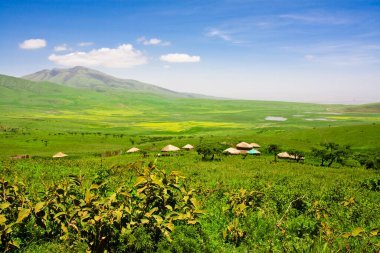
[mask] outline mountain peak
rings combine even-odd
[[[158,86],[129,79],[122,79],[111,76],[96,70],[80,66],[76,66],[72,68],[56,68],[49,70],[44,70],[22,77],[25,79],[36,81],[47,81],[81,89],[89,89],[98,91],[115,90],[115,89],[124,91],[135,92],[143,92],[175,97],[205,97],[205,96],[193,94],[181,93],[166,89]]]

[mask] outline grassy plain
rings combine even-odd
[[[278,102],[193,99],[179,99],[141,93],[125,93],[108,90],[101,92],[77,89],[49,83],[37,83],[9,77],[0,77],[0,85],[0,172],[6,179],[25,182],[32,196],[36,196],[49,184],[67,180],[69,175],[84,176],[84,188],[90,186],[93,180],[101,174],[110,188],[103,194],[109,197],[118,186],[132,187],[137,180],[136,167],[143,167],[157,158],[157,166],[167,171],[178,171],[186,177],[186,184],[195,190],[205,212],[196,226],[179,225],[173,233],[173,241],[170,245],[161,237],[159,244],[152,246],[142,239],[136,242],[145,251],[154,250],[164,252],[269,252],[375,252],[379,250],[380,234],[373,235],[380,226],[380,197],[378,188],[371,188],[367,182],[380,182],[378,172],[364,169],[356,162],[349,167],[335,165],[331,168],[318,167],[319,162],[310,156],[310,149],[322,142],[333,142],[351,145],[355,153],[367,153],[377,151],[380,147],[380,113],[378,104],[367,106],[324,105]],[[170,143],[180,147],[188,143],[196,146],[202,143],[223,143],[228,147],[241,141],[256,142],[263,146],[261,157],[221,156],[219,161],[210,162],[202,161],[195,151],[183,152],[178,156],[154,157],[162,147]],[[81,251],[81,248],[70,248],[57,237],[49,239],[32,236],[21,244],[22,252]],[[263,196],[240,217],[226,210],[229,199],[227,195],[241,190],[262,192]],[[280,145],[283,150],[298,149],[307,153],[304,164],[284,160],[274,164],[272,155],[266,152],[265,147],[272,143]],[[234,234],[230,230],[231,237],[224,237],[223,233],[236,219],[235,230],[244,233],[236,240],[232,239]],[[148,152],[148,158],[139,154],[124,154],[132,145]],[[8,158],[16,154],[30,154],[33,158],[13,161]],[[65,152],[69,157],[56,160],[50,157],[59,150]],[[286,122],[265,120],[267,116],[287,118]],[[121,155],[106,157],[112,151],[121,151]],[[352,232],[359,228],[364,230],[354,236]]]

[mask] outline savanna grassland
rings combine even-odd
[[[379,170],[367,168],[360,158],[376,159],[380,145],[380,115],[379,104],[359,106],[327,105],[257,101],[242,101],[173,97],[141,92],[121,92],[113,89],[99,91],[73,88],[46,82],[38,83],[16,78],[0,76],[0,169],[2,177],[0,183],[0,210],[1,250],[27,252],[105,252],[254,252],[377,252],[380,248],[380,179]],[[220,146],[224,148],[236,145],[239,141],[254,142],[261,144],[261,156],[226,156],[217,152],[214,160],[204,159],[195,151],[183,151],[167,156],[156,156],[164,146],[170,143],[179,147],[189,143],[195,146]],[[320,166],[320,159],[310,151],[323,143],[350,145],[352,153],[330,167]],[[267,149],[270,144],[278,145],[280,151],[299,150],[305,154],[305,161],[280,160],[276,162]],[[60,150],[69,156],[57,160],[50,157]],[[10,155],[29,154],[29,159],[11,160]],[[143,152],[132,154],[125,153],[130,147],[139,147]]]

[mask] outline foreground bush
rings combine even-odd
[[[34,237],[39,240],[43,239],[49,241],[58,239],[66,243],[69,248],[78,247],[85,242],[87,250],[92,252],[117,251],[156,251],[158,243],[172,242],[171,235],[176,226],[193,226],[197,224],[197,218],[202,212],[192,190],[187,189],[183,183],[183,178],[176,171],[169,174],[157,168],[153,163],[142,170],[132,188],[121,187],[114,192],[104,191],[107,183],[97,180],[88,188],[82,187],[83,178],[72,176],[67,181],[47,187],[44,193],[34,196],[28,192],[22,183],[11,183],[3,179],[0,182],[1,197],[0,212],[1,251],[9,251],[21,247]]]

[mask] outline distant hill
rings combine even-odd
[[[329,126],[341,126],[355,124],[369,124],[377,123],[380,119],[378,113],[362,113],[363,110],[374,110],[371,108],[378,108],[378,104],[353,106],[341,105],[327,105],[285,102],[236,100],[202,99],[177,96],[166,93],[152,92],[119,88],[108,88],[103,83],[102,92],[92,88],[78,88],[50,82],[38,82],[4,75],[0,75],[0,128],[13,126],[54,131],[58,129],[77,129],[97,131],[108,129],[137,134],[149,134],[153,133],[168,134],[175,132],[188,133],[194,133],[219,132],[223,134],[227,131],[261,132],[280,127],[291,131],[295,129]],[[284,117],[286,121],[275,121],[267,120],[268,116]]]
[[[343,111],[348,112],[356,112],[373,113],[380,113],[380,103],[371,103],[369,104],[360,105],[354,106],[350,106],[348,107]]]
[[[130,79],[122,79],[111,76],[96,70],[91,69],[79,66],[66,69],[59,69],[55,68],[51,70],[42,70],[35,73],[24,76],[22,78],[34,81],[46,81],[60,84],[71,87],[95,90],[99,92],[111,89],[116,90],[151,93],[174,97],[186,98],[212,98],[200,94],[184,93],[174,91],[157,86]]]

